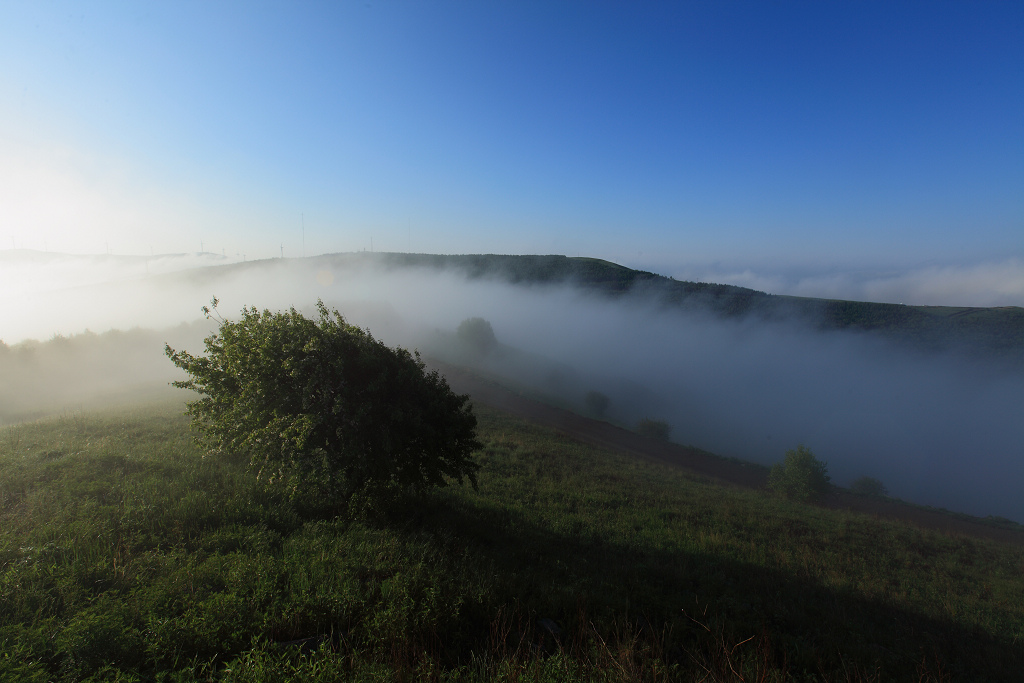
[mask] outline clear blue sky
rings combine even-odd
[[[306,254],[374,249],[447,253],[556,253],[591,255],[678,275],[716,277],[778,290],[834,286],[836,272],[851,283],[943,280],[947,286],[998,289],[1024,306],[1024,3],[698,2],[688,3],[516,2],[206,3],[173,2],[136,3],[3,2],[0,9],[0,245],[83,253],[161,253],[205,250],[259,257],[301,255],[303,215]]]

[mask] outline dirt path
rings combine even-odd
[[[631,431],[527,398],[460,368],[432,361],[431,366],[443,374],[454,391],[471,395],[474,402],[498,409],[540,425],[554,429],[584,443],[676,466],[723,483],[749,488],[764,488],[768,473],[764,467],[724,459],[693,448],[647,438]],[[927,510],[891,500],[876,500],[853,495],[845,491],[830,495],[822,504],[827,508],[852,510],[881,517],[904,520],[921,527],[959,535],[990,539],[1024,545],[1024,533],[957,518],[945,513]]]

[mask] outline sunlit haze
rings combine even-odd
[[[7,365],[1,367],[0,424],[163,392],[178,372],[163,354],[165,341],[197,353],[213,325],[199,311],[216,294],[229,318],[245,307],[310,309],[319,297],[388,343],[417,348],[442,363],[460,320],[483,315],[492,325],[505,353],[480,370],[572,407],[592,388],[610,398],[609,416],[623,426],[651,416],[672,424],[674,439],[724,455],[770,464],[796,443],[811,443],[841,485],[871,473],[907,500],[1024,521],[1021,499],[1024,381],[1019,362],[1019,310],[983,311],[958,329],[986,337],[1004,356],[895,345],[869,327],[844,329],[797,316],[771,318],[665,308],[640,292],[604,300],[582,287],[470,280],[455,267],[392,269],[370,251],[433,254],[561,254],[596,258],[682,280],[737,285],[776,294],[920,305],[1024,307],[1024,3],[555,3],[549,2],[105,3],[8,3],[0,7],[0,338]],[[875,321],[886,326],[910,309],[892,305]]]
[[[723,455],[770,464],[796,443],[808,443],[825,459],[836,482],[845,486],[864,473],[881,477],[893,494],[914,501],[982,515],[998,515],[1024,521],[1024,502],[1019,494],[1024,468],[1020,455],[1024,426],[1017,417],[1024,398],[1024,373],[1005,364],[948,353],[922,354],[869,335],[847,332],[815,332],[799,320],[766,322],[755,317],[725,318],[701,311],[667,310],[642,293],[615,300],[570,285],[517,286],[492,278],[469,280],[458,269],[386,268],[371,258],[271,259],[235,268],[183,268],[215,265],[221,257],[57,257],[48,263],[35,254],[33,272],[44,275],[2,312],[11,341],[26,337],[46,338],[46,330],[57,324],[63,335],[140,326],[148,330],[108,337],[85,336],[35,346],[38,355],[9,353],[9,358],[27,358],[22,380],[10,363],[4,392],[0,392],[0,421],[50,406],[74,410],[97,403],[97,393],[162,388],[181,375],[162,354],[164,341],[197,353],[214,323],[203,320],[198,308],[216,293],[222,315],[237,320],[241,307],[252,304],[278,311],[293,305],[309,312],[318,297],[386,343],[423,351],[429,359],[450,358],[454,329],[466,318],[479,315],[490,321],[503,349],[479,369],[517,387],[577,407],[586,391],[596,389],[610,397],[609,417],[626,426],[651,416],[668,421],[677,440]],[[60,272],[73,273],[83,284],[67,288]],[[50,396],[32,397],[42,386],[57,386]]]
[[[234,260],[366,250],[436,253],[557,253],[593,256],[682,278],[728,281],[774,292],[930,304],[1021,305],[1024,301],[1024,6],[1019,3],[586,3],[104,3],[5,3],[0,12],[0,247],[63,253],[137,255],[207,252]]]

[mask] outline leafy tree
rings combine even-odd
[[[859,478],[852,483],[850,489],[853,494],[875,498],[883,498],[888,496],[888,492],[887,488],[879,479],[869,476],[865,476]]]
[[[480,317],[473,317],[462,321],[456,331],[457,337],[473,351],[481,356],[485,355],[495,348],[498,344],[490,322]]]
[[[338,311],[331,312],[318,300],[319,320],[307,318],[294,309],[273,313],[244,307],[240,321],[225,320],[217,314],[215,298],[212,309],[204,307],[205,314],[220,321],[219,331],[205,339],[206,355],[201,357],[165,346],[166,354],[191,377],[174,385],[196,391],[203,396],[187,406],[194,423],[217,451],[246,455],[260,477],[290,482],[294,493],[327,495],[331,500],[358,492],[379,496],[385,491],[418,491],[468,479],[475,488],[477,466],[470,454],[480,446],[475,437],[476,420],[467,396],[455,394],[437,372],[426,372],[420,357],[400,348],[391,349],[360,328],[347,324]]]
[[[830,485],[830,478],[827,474],[827,465],[815,457],[810,449],[801,444],[795,449],[786,450],[784,462],[774,465],[769,474],[768,485],[770,489],[788,498],[809,502],[817,501],[828,492]]]
[[[638,421],[637,432],[641,435],[659,440],[668,441],[671,429],[670,425],[664,421],[645,418]]]

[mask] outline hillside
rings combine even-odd
[[[554,286],[571,284],[605,297],[620,297],[631,293],[652,297],[668,308],[710,312],[723,317],[752,316],[763,320],[794,321],[819,331],[852,330],[881,336],[899,344],[926,351],[955,351],[983,357],[994,357],[1024,368],[1024,307],[968,307],[920,306],[773,295],[734,285],[682,281],[593,258],[552,255],[445,255],[359,252],[306,258],[312,268],[348,269],[370,265],[394,270],[420,268],[458,273],[470,279],[494,279],[521,286]],[[217,274],[257,267],[258,262],[213,267],[194,274],[212,281]]]
[[[917,306],[770,295],[759,291],[731,285],[679,281],[649,272],[635,270],[599,259],[559,256],[508,256],[486,255],[445,256],[398,254],[370,255],[389,267],[425,267],[460,270],[470,278],[496,277],[520,285],[547,285],[571,283],[611,297],[637,291],[659,298],[668,306],[709,310],[724,316],[751,315],[766,319],[796,319],[820,330],[858,330],[882,335],[893,340],[927,350],[963,350],[980,354],[994,354],[1020,360],[1024,359],[1024,307],[976,307]]]
[[[1024,665],[1022,546],[954,534],[946,535],[864,515],[796,504],[691,475],[679,469],[588,445],[480,405],[480,489],[448,489],[388,512],[340,508],[289,500],[284,491],[256,483],[240,461],[205,455],[191,440],[178,402],[133,411],[74,415],[0,430],[0,679],[13,680],[410,681],[747,681],[1013,680]]]
[[[430,367],[438,369],[457,392],[469,394],[477,406],[483,405],[547,428],[594,447],[671,466],[718,483],[756,490],[766,489],[768,468],[758,464],[719,456],[690,446],[645,437],[638,432],[553,405],[542,396],[535,400],[473,371],[428,359]],[[859,496],[836,486],[819,504],[832,509],[854,511],[905,522],[924,528],[979,538],[986,538],[1024,546],[1024,525],[1002,518],[984,518],[911,504],[897,499]]]
[[[928,351],[957,351],[980,357],[995,357],[1024,369],[1024,308],[920,306],[773,295],[733,285],[681,281],[594,258],[553,255],[449,255],[355,252],[310,257],[226,263],[218,254],[173,254],[147,258],[123,256],[75,256],[8,250],[0,253],[4,268],[19,279],[42,273],[46,278],[33,280],[31,287],[53,288],[66,281],[67,293],[82,297],[82,305],[88,306],[150,285],[154,292],[202,290],[202,302],[213,292],[222,292],[233,277],[258,274],[257,282],[271,282],[279,275],[293,277],[296,272],[345,271],[373,268],[388,271],[417,270],[453,273],[471,280],[495,280],[522,287],[555,287],[570,283],[595,295],[614,299],[629,295],[648,297],[669,309],[707,312],[727,318],[746,316],[769,321],[792,321],[815,331],[850,330],[881,337],[903,346]],[[58,301],[43,297],[31,305],[52,308]],[[116,281],[123,289],[104,287]]]

